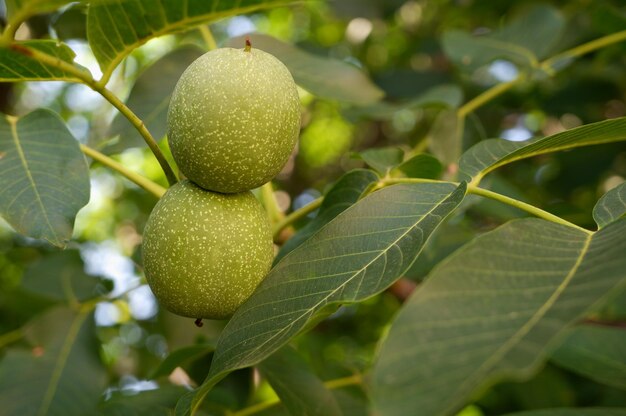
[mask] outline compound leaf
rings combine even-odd
[[[361,301],[382,291],[400,277],[409,268],[431,234],[462,201],[466,191],[465,182],[458,186],[450,183],[394,185],[371,194],[343,212],[276,265],[250,298],[239,308],[220,336],[208,377],[192,398],[185,396],[177,408],[177,414],[184,415],[197,406],[213,385],[231,371],[258,363],[283,346],[329,306],[340,303]]]

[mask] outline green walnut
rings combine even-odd
[[[300,104],[296,86],[287,68],[274,56],[249,46],[244,49],[223,48],[211,51],[198,58],[183,73],[174,90],[168,112],[168,140],[174,159],[185,176],[205,189],[225,193],[236,193],[252,189],[262,185],[276,176],[286,163],[296,143],[300,128]]]
[[[270,269],[273,257],[273,244],[269,222],[262,206],[252,193],[225,194],[206,191],[185,179],[171,187],[156,205],[149,218],[144,231],[142,247],[144,270],[148,283],[160,304],[170,311],[179,315],[196,318],[219,319],[228,318],[248,298]]]

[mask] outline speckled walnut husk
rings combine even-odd
[[[226,193],[242,192],[262,185],[277,175],[286,163],[296,143],[300,128],[300,104],[296,86],[289,71],[278,59],[263,51],[253,48],[249,51],[243,49],[223,48],[211,51],[198,58],[185,70],[177,84],[171,99],[168,114],[168,140],[174,159],[185,176],[205,189]]]
[[[252,193],[224,194],[207,191],[186,180],[178,183],[169,189],[153,210],[144,230],[142,251],[145,274],[149,285],[162,306],[174,313],[193,318],[222,319],[228,317],[246,300],[269,271],[273,257],[273,246],[270,226],[265,211]]]

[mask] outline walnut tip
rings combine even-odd
[[[245,41],[245,46],[244,51],[246,52],[250,52],[251,50],[252,45],[251,44],[250,37],[248,36],[246,36]]]

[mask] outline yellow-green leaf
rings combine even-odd
[[[213,0],[98,0],[90,3],[87,19],[87,31],[89,43],[106,79],[110,76],[114,68],[135,48],[156,37],[182,31],[212,21],[233,15],[247,13],[266,8],[289,4],[294,0],[241,0],[235,1]]]

